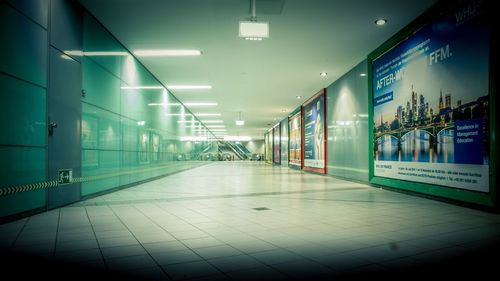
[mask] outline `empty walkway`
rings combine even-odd
[[[476,278],[495,271],[494,264],[499,260],[500,222],[499,215],[367,186],[330,177],[312,174],[255,162],[215,162],[207,165],[113,193],[98,197],[0,226],[0,245],[5,262],[2,267],[16,275],[16,279],[29,275],[62,279],[88,278],[93,276],[106,277],[171,280],[255,280],[332,279],[336,277],[388,277],[409,278],[418,275],[430,277],[434,274],[457,276],[473,274]]]

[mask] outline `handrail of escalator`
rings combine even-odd
[[[240,148],[236,147],[235,146],[235,145],[229,142],[225,142],[228,147],[242,160],[247,159],[248,156],[242,151],[241,150]]]

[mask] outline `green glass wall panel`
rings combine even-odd
[[[100,166],[99,157],[100,151],[95,149],[82,149],[82,157],[81,155],[82,163],[82,174],[86,175],[91,173],[89,172],[99,167]]]
[[[122,168],[125,169],[129,169],[132,167],[136,167],[138,164],[138,151],[123,151],[122,154]]]
[[[22,212],[31,210],[33,209],[45,207],[46,203],[46,190],[36,190],[28,192],[18,193],[11,195],[3,197],[0,206],[0,217],[7,216]]]
[[[44,88],[1,74],[0,75],[0,82],[2,94],[2,102],[0,108],[0,120],[2,120],[0,139],[0,144],[15,145],[38,146],[45,146],[46,140],[46,92]]]
[[[150,73],[142,64],[138,63],[134,57],[130,56],[123,56],[122,59],[122,65],[120,77],[121,79],[126,85],[131,86],[139,87],[144,86],[162,86]],[[155,89],[143,89],[139,88],[138,91],[148,94],[156,92],[161,92],[161,90]]]
[[[108,178],[100,180],[96,180],[88,182],[82,183],[81,189],[82,195],[82,196],[86,196],[105,191],[114,188],[119,187],[120,185],[119,177],[111,177],[113,178]]]
[[[369,180],[368,157],[369,138],[368,137],[368,87],[367,76],[360,76],[367,73],[367,62],[363,61],[343,76],[333,83],[327,89],[327,122],[328,131],[327,150],[328,156],[327,173],[333,175],[345,178],[366,182]]]
[[[138,151],[138,135],[139,127],[136,122],[126,118],[122,118],[121,120],[122,130],[123,150],[126,151],[134,151],[134,152]]]
[[[85,57],[83,59],[83,89],[85,90],[86,94],[82,100],[86,103],[92,104],[113,112],[119,112],[120,108],[120,87],[121,81],[115,76],[106,70],[92,59]]]
[[[48,16],[49,4],[50,0],[38,0],[34,1],[30,0],[5,0],[18,10],[42,26],[42,27],[47,28],[48,24]]]
[[[102,191],[112,188],[120,186],[120,160],[121,158],[120,151],[116,151],[98,150],[98,166],[84,166],[82,162],[82,174],[85,176],[99,176],[104,178],[88,182],[82,184],[82,194],[83,196]]]
[[[83,103],[82,112],[83,110],[82,123],[82,148],[92,148],[112,150],[117,150],[121,149],[121,133],[120,116],[116,114],[89,104]]]
[[[121,134],[120,117],[113,113],[107,112],[103,110],[99,111],[98,109],[99,119],[99,149],[104,149],[117,150],[121,149]]]
[[[201,165],[187,160],[197,160],[202,152],[217,150],[216,145],[209,141],[194,142],[190,141],[181,141],[181,137],[195,136],[193,129],[188,127],[193,124],[178,123],[177,120],[193,120],[191,113],[179,103],[177,99],[165,89],[145,89],[140,87],[163,87],[146,68],[132,56],[126,54],[121,46],[94,18],[87,14],[84,21],[84,38],[83,81],[87,96],[83,98],[82,135],[82,176],[96,176],[100,179],[82,183],[82,192],[83,196],[160,176],[169,173]],[[176,114],[184,113],[186,116],[171,116],[172,112]],[[93,56],[93,52],[102,52],[100,56]]]
[[[69,37],[60,35],[73,27],[68,26],[81,23],[77,3],[71,4],[71,9],[59,9],[67,6],[48,0],[29,1],[19,0],[0,1],[0,87],[2,98],[0,105],[0,128],[3,132],[0,136],[0,188],[43,182],[47,181],[47,166],[53,165],[51,158],[47,159],[47,123],[49,112],[47,112],[48,40],[47,34],[53,34],[51,45],[72,58],[81,64],[83,93],[82,97],[81,134],[81,175],[83,179],[81,195],[86,196],[202,165],[211,162],[189,161],[199,159],[200,152],[217,152],[217,142],[213,140],[194,142],[182,141],[181,137],[196,136],[195,131],[177,120],[194,120],[190,111],[179,104],[168,106],[153,103],[180,103],[167,89],[146,90],[142,89],[129,90],[126,86],[161,86],[154,76],[121,45],[93,16],[84,11],[83,32],[74,33]],[[41,189],[0,197],[0,216],[6,216],[25,211],[47,207],[47,189]],[[83,47],[67,47],[82,38]],[[183,117],[169,115],[173,113],[186,113]]]
[[[0,146],[0,173],[1,183],[0,188],[25,184],[44,182],[46,178],[45,161],[45,148],[21,147],[4,147]],[[30,210],[35,208],[44,207],[46,202],[46,190],[42,189],[33,191],[14,194],[1,197],[0,208],[0,217],[6,216],[20,212]]]
[[[3,159],[0,163],[0,178],[2,179],[1,183],[2,187],[41,182],[45,181],[46,174],[45,165],[46,159],[45,152],[45,148],[27,147],[6,147],[0,146],[0,159]]]
[[[100,161],[99,159],[100,167],[99,165],[100,170],[104,172],[106,174],[112,174],[116,173],[120,171],[120,166],[121,152],[119,151],[111,151],[101,150],[99,154]]]
[[[117,77],[120,77],[122,60],[126,55],[126,51],[94,18],[88,14],[85,14],[84,19],[83,50],[86,54],[86,56]]]
[[[13,75],[17,77],[41,86],[46,86],[47,76],[47,30],[33,22],[4,2],[0,2],[0,43],[0,71]]]
[[[138,121],[144,121],[147,126],[152,126],[151,111],[157,109],[159,106],[152,107],[147,105],[152,102],[146,97],[149,93],[144,91],[134,90],[121,90],[121,115],[128,118]],[[152,89],[148,91],[153,91]]]
[[[2,98],[0,105],[0,172],[0,188],[43,182],[46,180],[46,106],[47,66],[47,31],[48,1],[21,1],[9,0],[10,5],[5,1],[0,2],[0,57],[0,91]],[[17,193],[0,197],[0,217],[8,216],[21,212],[43,207],[46,203],[46,189]]]

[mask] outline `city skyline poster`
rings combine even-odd
[[[373,113],[373,128],[374,176],[392,178],[485,192],[489,192],[489,125],[488,121],[489,79],[489,33],[486,20],[479,5],[475,10],[457,6],[437,20],[431,22],[373,61],[372,66]]]

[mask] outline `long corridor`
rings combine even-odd
[[[371,277],[408,277],[442,275],[450,277],[471,274],[477,278],[494,270],[495,263],[499,260],[500,222],[499,215],[338,179],[264,164],[260,162],[214,162],[197,168],[6,224],[0,226],[0,246],[4,255],[9,255],[10,262],[3,264],[4,270],[16,272],[18,278],[28,275],[65,279],[65,271],[84,278],[94,276],[139,279],[175,280],[258,280],[321,279]]]

